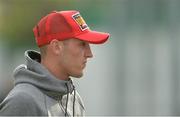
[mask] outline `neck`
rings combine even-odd
[[[43,59],[42,58],[41,63],[44,67],[48,69],[48,71],[58,79],[63,80],[69,80],[69,76],[63,72],[63,70],[59,68],[61,67],[57,66],[59,65],[53,62],[55,60],[49,60]],[[53,61],[50,63],[46,61],[48,61]]]

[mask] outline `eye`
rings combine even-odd
[[[86,43],[85,42],[81,42],[82,47],[83,46],[86,46]]]

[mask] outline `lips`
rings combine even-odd
[[[86,66],[87,61],[84,61],[83,64],[83,70]]]

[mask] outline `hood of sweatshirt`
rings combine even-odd
[[[49,96],[54,98],[57,99],[60,97],[58,96],[62,96],[66,94],[71,93],[74,89],[74,87],[71,79],[70,79],[67,81],[58,79],[53,75],[40,63],[41,59],[41,56],[39,52],[32,50],[27,50],[24,55],[25,55],[26,64],[23,64],[17,67],[14,71],[14,75],[15,81],[14,80],[15,85],[17,85],[23,83],[28,83],[33,85],[37,87]]]

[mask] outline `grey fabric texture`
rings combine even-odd
[[[40,53],[36,51],[32,50],[29,50],[25,52],[25,56],[26,64],[23,64],[17,67],[14,71],[14,82],[15,86],[14,87],[0,105],[0,116],[55,116],[66,116],[64,115],[71,116],[84,116],[85,111],[83,102],[80,96],[76,90],[75,89],[72,81],[70,78],[68,81],[62,80],[60,80],[54,77],[44,66],[40,64],[41,58]]]

